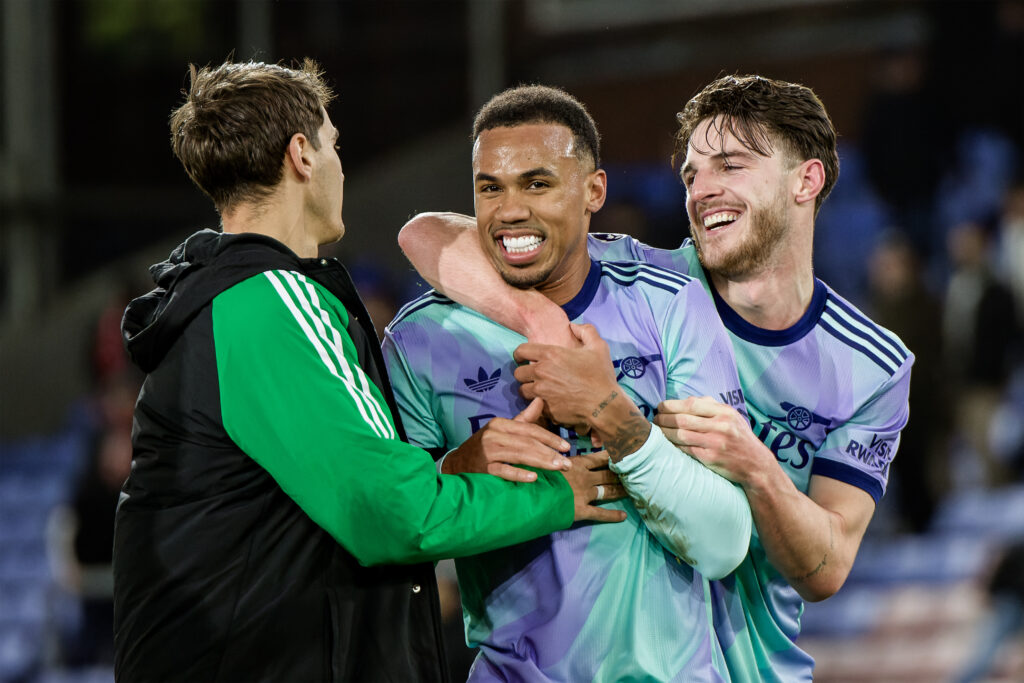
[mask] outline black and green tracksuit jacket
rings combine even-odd
[[[562,475],[542,472],[536,484],[512,484],[487,475],[438,475],[430,454],[405,443],[371,323],[344,268],[334,259],[301,259],[275,240],[255,234],[230,235],[207,230],[195,234],[152,270],[158,289],[130,303],[122,324],[127,350],[147,376],[135,410],[132,469],[117,509],[114,548],[116,676],[120,681],[435,681],[447,679],[432,560],[478,553],[549,533],[572,524],[574,496]]]

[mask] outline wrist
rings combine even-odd
[[[638,450],[648,439],[652,427],[632,400],[625,394],[621,388],[616,385],[587,417],[587,423],[600,438],[612,461],[617,462]]]
[[[789,482],[789,478],[786,474],[770,449],[759,442],[758,456],[753,461],[754,465],[747,468],[736,477],[736,481],[742,488],[749,498],[761,498],[769,496],[782,490],[779,477]]]
[[[510,298],[514,306],[516,316],[521,322],[521,331],[530,341],[570,347],[579,345],[569,329],[569,322],[564,311],[545,296],[536,290],[523,290],[523,296]]]
[[[457,474],[458,472],[456,468],[458,457],[458,448],[454,448],[445,453],[437,462],[437,468],[439,473],[444,474]]]

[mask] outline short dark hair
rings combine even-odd
[[[297,69],[259,62],[233,63],[229,61],[214,68],[189,65],[190,83],[185,102],[172,113],[170,123],[172,149],[195,184],[210,197],[221,214],[243,201],[258,201],[266,197],[282,178],[284,154],[293,135],[302,132],[317,150],[320,144],[318,133],[324,121],[323,110],[333,97],[319,66],[307,57]]]
[[[717,133],[731,132],[749,151],[766,156],[772,153],[775,142],[781,146],[783,152],[800,161],[819,159],[824,166],[825,180],[821,191],[816,198],[815,213],[833,188],[839,176],[839,161],[836,146],[836,132],[823,104],[811,89],[803,85],[751,75],[733,76],[718,78],[689,100],[677,117],[680,127],[676,137],[675,159],[685,157],[687,147],[694,132],[703,120],[721,118],[720,127],[714,127]]]
[[[475,117],[473,128],[473,141],[485,130],[502,127],[512,127],[534,123],[546,123],[562,125],[568,128],[574,137],[574,152],[581,161],[588,157],[597,168],[600,164],[600,138],[595,122],[583,104],[567,92],[554,87],[539,85],[526,85],[508,89],[496,95],[483,106]]]

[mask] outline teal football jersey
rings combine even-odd
[[[627,520],[619,524],[582,524],[528,543],[456,560],[468,643],[481,649],[469,680],[560,681],[725,681],[726,670],[712,625],[710,584],[705,577],[667,550],[647,527],[630,499],[602,504],[627,511]],[[708,394],[744,407],[729,342],[709,294],[692,278],[644,263],[594,263],[580,293],[563,307],[573,322],[594,324],[609,346],[618,383],[648,418],[664,398]],[[495,416],[511,418],[526,407],[514,378],[513,351],[525,338],[432,291],[406,305],[388,328],[383,348],[408,439],[421,447],[447,450],[456,447]],[[587,437],[563,430],[575,454],[593,449]],[[669,457],[687,457],[666,443]]]
[[[820,280],[816,280],[811,303],[802,318],[787,330],[769,331],[750,325],[726,304],[709,285],[691,239],[675,250],[655,249],[627,236],[614,234],[590,234],[589,250],[593,259],[632,259],[651,263],[697,278],[714,298],[717,309],[732,342],[750,423],[755,433],[773,452],[781,466],[799,490],[807,492],[811,474],[831,477],[865,490],[877,502],[885,491],[889,467],[908,417],[907,399],[913,355],[893,333],[877,325]],[[748,557],[732,575],[712,583],[715,629],[733,681],[810,681],[814,660],[796,645],[804,601],[769,562],[755,532]]]

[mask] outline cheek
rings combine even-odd
[[[692,220],[694,219],[695,211],[695,204],[688,196],[684,203],[684,207],[688,217]]]

